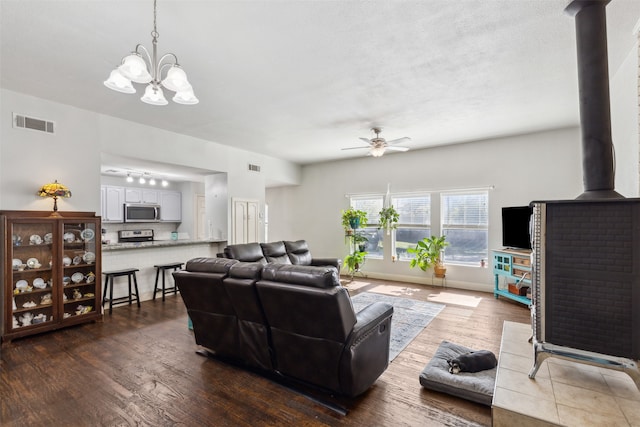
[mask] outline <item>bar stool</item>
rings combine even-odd
[[[140,307],[140,302],[136,274],[139,269],[135,268],[127,268],[129,269],[116,270],[102,273],[105,275],[105,283],[103,295],[103,306],[106,299],[107,290],[110,284],[109,297],[109,314],[112,314],[112,309],[113,305],[128,303],[130,306],[134,300],[137,302],[137,306]],[[128,280],[128,296],[121,297],[114,299],[113,296],[114,278],[122,276],[127,276]],[[132,277],[135,289],[135,293],[132,293]]]
[[[172,263],[153,265],[156,269],[156,275],[153,295],[153,299],[155,300],[157,292],[162,291],[162,301],[165,301],[165,295],[171,293],[175,294],[179,291],[174,282],[174,286],[170,288],[165,288],[165,273],[167,270],[171,270],[175,271],[181,269],[184,263],[180,262],[176,262]],[[158,285],[159,275],[162,270],[162,290],[158,289]]]

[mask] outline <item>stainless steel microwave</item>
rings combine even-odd
[[[155,222],[160,221],[160,205],[144,204],[124,204],[124,222]]]

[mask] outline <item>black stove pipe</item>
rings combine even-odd
[[[583,178],[584,192],[577,199],[620,198],[624,197],[614,190],[615,182],[615,165],[611,129],[606,19],[606,6],[610,0],[573,0],[564,11],[575,17],[580,106],[580,116],[582,135],[583,167]]]

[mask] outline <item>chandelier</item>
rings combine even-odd
[[[153,105],[165,105],[169,104],[164,95],[162,87],[174,91],[173,102],[186,105],[195,105],[200,101],[195,97],[193,89],[188,80],[186,74],[180,66],[176,54],[168,53],[158,59],[157,50],[157,40],[159,36],[156,26],[156,0],[154,0],[154,19],[152,35],[152,55],[142,44],[137,44],[135,50],[123,58],[120,66],[113,70],[104,85],[113,90],[123,93],[132,94],[136,91],[131,82],[148,84],[141,99],[145,103]],[[162,75],[166,69],[166,74],[163,80]]]

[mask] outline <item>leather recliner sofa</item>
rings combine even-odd
[[[245,262],[275,263],[299,265],[320,266],[334,266],[339,272],[341,267],[341,260],[337,258],[313,258],[305,240],[300,240],[296,241],[279,241],[267,243],[252,243],[229,245],[224,248],[223,252],[216,256],[233,259]]]
[[[384,303],[373,303],[357,313],[353,309],[348,291],[340,285],[338,274],[335,268],[253,262],[249,263],[223,258],[196,258],[187,262],[186,269],[172,273],[193,324],[196,342],[215,356],[231,359],[247,366],[286,378],[290,378],[343,395],[353,397],[365,392],[388,367],[391,320],[394,306]]]

